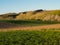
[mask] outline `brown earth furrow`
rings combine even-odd
[[[6,28],[0,28],[0,30],[4,30],[2,31],[7,30],[36,30],[47,29],[51,29],[55,28],[56,29],[60,28],[60,24],[51,24],[53,25],[49,25],[41,26],[18,26]]]

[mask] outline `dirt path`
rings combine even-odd
[[[55,28],[56,29],[60,28],[60,24],[52,24],[50,25],[39,26],[20,26],[8,28],[3,28],[1,29],[0,27],[0,30],[35,30],[46,29],[50,29]]]

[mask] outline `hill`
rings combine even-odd
[[[15,19],[18,14],[16,13],[9,13],[5,14],[1,14],[0,16],[0,20],[11,20]]]
[[[12,20],[36,20],[49,21],[60,21],[60,10],[44,10],[40,9],[40,10],[31,11],[21,12],[17,14],[15,13],[9,13],[0,15],[0,19],[4,19],[5,21],[5,19]]]

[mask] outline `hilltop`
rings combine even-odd
[[[36,20],[49,21],[60,21],[60,10],[45,10],[39,9],[41,10],[37,10],[31,11],[21,12],[17,14],[18,13],[13,13],[1,14],[0,16],[0,20]]]

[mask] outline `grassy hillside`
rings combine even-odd
[[[16,17],[17,16],[19,15],[16,13],[8,13],[6,14],[1,14],[0,16],[0,20],[14,20]]]
[[[60,10],[34,10],[36,11],[32,11],[20,12],[19,14],[13,13],[4,14],[0,15],[0,20],[36,20],[49,21],[59,21],[60,23]]]
[[[60,21],[60,10],[49,10],[51,11],[45,11],[36,12],[34,11],[28,12],[25,14],[21,13],[15,18],[18,20],[37,20],[50,21]]]

